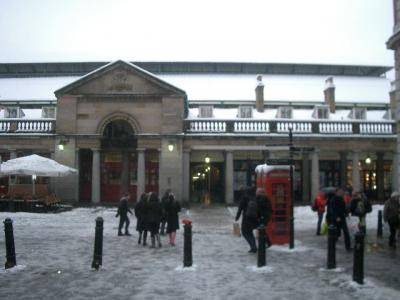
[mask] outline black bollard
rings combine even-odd
[[[102,264],[103,241],[103,222],[104,222],[102,217],[97,217],[96,220],[95,236],[94,253],[92,265],[92,268],[95,268],[97,271]]]
[[[377,237],[382,238],[383,232],[382,214],[382,210],[379,210],[378,213],[378,218],[377,233]]]
[[[328,230],[328,246],[327,265],[327,269],[335,269],[336,267],[336,247],[337,231],[335,226],[333,225],[329,225]]]
[[[354,259],[353,264],[353,281],[354,281],[360,284],[363,284],[364,276],[364,233],[360,231],[355,234]]]
[[[191,267],[193,263],[192,258],[192,226],[190,222],[186,222],[188,223],[184,223],[184,255],[183,266],[186,267]]]
[[[10,218],[6,218],[4,222],[5,237],[6,251],[6,258],[5,269],[8,269],[13,267],[16,266],[16,259],[15,248],[13,230],[12,220]]]
[[[262,224],[261,224],[258,229],[258,248],[257,263],[257,267],[261,267],[266,266],[266,246],[265,248],[266,241],[266,237],[265,226]]]

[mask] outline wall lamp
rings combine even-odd
[[[169,141],[168,148],[168,149],[171,153],[174,149],[174,145],[172,141]]]
[[[61,151],[63,151],[65,147],[65,146],[68,142],[69,140],[68,138],[64,136],[60,136],[60,140],[58,144],[58,149]]]
[[[371,159],[369,155],[368,155],[365,160],[366,165],[367,164],[370,164],[371,163]]]
[[[208,163],[206,164],[210,163],[210,158],[208,154],[206,154],[205,159],[205,163]]]

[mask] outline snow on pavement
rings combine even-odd
[[[116,209],[110,208],[80,208],[59,214],[0,213],[0,221],[10,216],[14,222],[14,233],[18,267],[8,270],[0,269],[0,299],[249,299],[397,299],[400,289],[397,279],[388,280],[387,267],[397,271],[394,277],[399,277],[399,258],[383,250],[374,249],[366,253],[366,285],[360,286],[351,281],[352,253],[345,252],[341,241],[337,247],[338,272],[324,271],[326,263],[326,237],[315,237],[316,215],[309,207],[295,207],[296,244],[295,250],[289,251],[287,246],[273,245],[267,252],[267,267],[256,268],[256,255],[247,253],[248,247],[243,238],[232,235],[232,225],[235,208],[228,209],[220,206],[209,208],[193,207],[189,215],[193,221],[193,268],[183,268],[183,228],[177,233],[177,247],[167,246],[167,237],[163,237],[163,248],[151,249],[137,244],[137,234],[134,230],[135,218],[131,217],[131,237],[117,237],[118,220],[115,216]],[[98,271],[92,270],[95,219],[99,216],[104,217],[103,267]],[[379,207],[374,207],[374,212],[369,216],[368,227],[372,232],[376,227],[376,215]],[[0,237],[0,256],[5,257],[5,243],[3,233]]]

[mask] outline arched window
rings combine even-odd
[[[123,120],[114,120],[109,122],[104,129],[103,134],[102,143],[102,147],[134,147],[136,143],[135,133],[131,125],[127,121]]]

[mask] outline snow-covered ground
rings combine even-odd
[[[177,233],[177,247],[167,246],[167,238],[163,236],[164,246],[160,249],[150,249],[137,244],[137,234],[134,230],[135,217],[131,217],[132,237],[117,237],[117,221],[114,208],[81,208],[58,214],[0,213],[0,221],[10,216],[14,222],[14,232],[18,266],[9,270],[0,269],[0,299],[308,299],[398,299],[400,292],[400,251],[390,251],[387,246],[387,228],[384,239],[376,241],[377,212],[382,206],[374,206],[374,210],[368,217],[368,235],[365,257],[365,283],[362,287],[351,281],[353,254],[345,252],[342,238],[337,245],[337,270],[326,270],[326,236],[315,236],[316,214],[308,207],[296,207],[295,212],[295,250],[289,250],[287,246],[273,245],[267,252],[267,267],[256,268],[256,255],[247,253],[248,247],[243,238],[232,235],[232,214],[236,209],[219,206],[210,208],[195,207],[189,211],[193,222],[193,268],[183,268],[183,228]],[[104,217],[104,235],[103,266],[98,272],[91,269],[93,254],[95,219],[99,216]],[[0,256],[5,260],[5,249],[4,234],[0,234]]]

